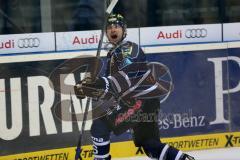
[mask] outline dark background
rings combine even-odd
[[[0,34],[28,33],[45,32],[77,31],[99,29],[101,28],[104,16],[105,4],[105,0],[51,0],[49,4],[47,0],[10,0],[0,0]],[[139,27],[162,26],[178,25],[201,24],[226,23],[235,22],[240,22],[240,0],[128,0],[127,4],[124,0],[120,0],[113,12],[118,12],[124,15],[127,21],[128,27],[133,28]]]

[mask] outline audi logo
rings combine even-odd
[[[18,47],[21,48],[30,48],[39,47],[40,45],[40,39],[38,38],[22,38],[24,39],[19,39],[18,42]]]
[[[196,29],[187,29],[185,32],[185,37],[188,38],[203,38],[207,37],[207,29],[203,28],[198,28]]]

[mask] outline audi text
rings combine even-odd
[[[160,31],[157,37],[157,39],[173,39],[171,38],[175,39],[182,38],[182,31],[181,30],[177,30],[177,31],[169,33],[166,33],[162,31]]]
[[[3,49],[14,48],[14,40],[7,40],[9,41],[1,42],[0,43],[0,49]]]
[[[81,38],[77,36],[74,37],[72,44],[74,45],[78,44],[76,45],[87,44],[97,44],[99,41],[99,39],[97,35],[87,38]]]

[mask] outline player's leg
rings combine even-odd
[[[139,122],[137,126],[133,128],[133,133],[135,145],[139,147],[142,147],[147,156],[153,159],[162,160],[194,160],[194,158],[188,155],[183,153],[179,150],[164,143],[161,143],[160,138],[158,123],[158,112],[153,110],[146,110],[144,111],[148,114],[156,114],[154,119],[147,119],[152,121],[147,122]],[[159,108],[159,100],[155,99],[153,100],[148,100],[144,103],[145,107],[143,108],[151,107],[154,109]]]
[[[145,100],[143,105],[143,114],[146,115],[147,113],[147,118],[137,124],[133,129],[133,136],[134,142],[137,147],[142,147],[147,156],[151,158],[155,158],[159,157],[159,156],[163,150],[164,150],[165,146],[164,144],[160,143],[160,137],[158,123],[158,111],[160,107],[160,103],[159,99],[153,99],[151,100]],[[141,116],[140,113],[139,116]],[[142,118],[137,118],[140,119]],[[151,114],[151,118],[150,116]]]
[[[93,144],[94,156],[94,160],[109,160],[111,159],[111,155],[109,154],[110,148],[110,132],[111,132],[104,120],[104,118],[101,118],[94,120],[91,127],[91,136]]]
[[[142,147],[147,156],[153,159],[162,160],[194,160],[194,158],[173,147],[168,145],[169,144],[161,143],[159,136],[157,136],[159,133],[156,123],[154,123],[156,124],[147,122],[145,123],[143,122],[138,126],[134,128],[134,141],[136,146],[141,147]]]

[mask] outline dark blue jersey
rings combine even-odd
[[[105,76],[107,76],[115,74],[117,72],[122,70],[129,65],[135,63],[142,62],[146,62],[146,57],[140,46],[135,43],[128,41],[123,41],[122,43],[109,51],[107,57],[107,68]],[[142,73],[139,72],[137,68],[135,72],[128,73],[129,78],[130,77],[134,77],[137,76]]]

